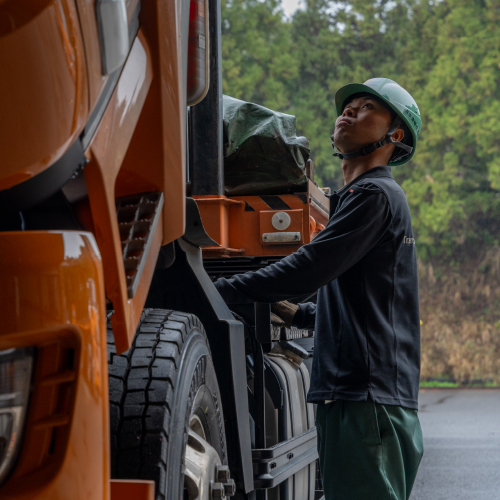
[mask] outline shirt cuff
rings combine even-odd
[[[314,328],[315,318],[316,305],[311,303],[304,303],[298,304],[299,308],[295,314],[291,325],[301,329],[309,329],[309,330]]]

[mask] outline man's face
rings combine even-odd
[[[337,118],[334,133],[334,142],[340,152],[347,153],[356,151],[367,145],[379,141],[384,138],[392,122],[391,112],[381,103],[377,100],[369,96],[356,97],[346,105],[342,114]]]

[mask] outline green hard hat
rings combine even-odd
[[[410,94],[398,84],[392,80],[385,78],[372,78],[362,84],[358,83],[353,83],[345,85],[338,90],[335,95],[335,104],[338,117],[344,110],[345,104],[349,97],[359,93],[366,93],[371,94],[380,98],[389,106],[406,125],[412,134],[412,149],[411,153],[393,162],[389,162],[389,166],[394,166],[401,165],[409,161],[414,155],[418,138],[420,133],[422,123],[419,110],[417,104]]]

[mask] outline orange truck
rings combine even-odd
[[[310,241],[328,220],[329,201],[311,179],[300,193],[226,197],[224,189],[220,31],[220,4],[215,0],[0,0],[0,496],[1,500],[218,499],[234,496],[240,499],[313,500],[322,495],[316,479],[316,432],[312,405],[304,403],[309,383],[308,360],[312,332],[271,326],[269,304],[228,308],[212,284],[214,279],[267,265]]]

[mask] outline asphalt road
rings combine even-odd
[[[500,500],[500,390],[492,389],[462,390],[421,390],[419,401],[419,415],[424,437],[424,455],[410,500]]]

